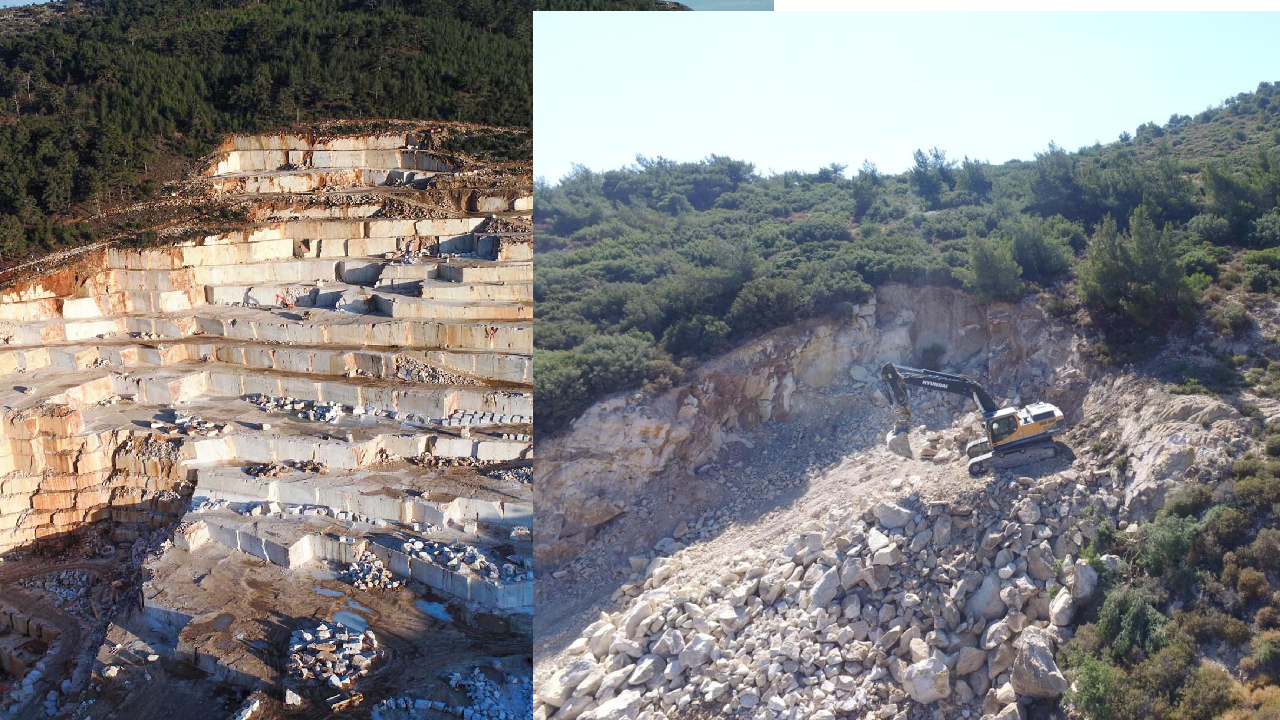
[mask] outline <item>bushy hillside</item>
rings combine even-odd
[[[102,2],[67,2],[65,12],[44,14],[40,26],[0,35],[0,255],[9,260],[85,240],[87,229],[66,221],[93,212],[106,203],[145,198],[158,188],[143,178],[162,157],[198,157],[225,133],[264,130],[298,120],[371,117],[458,120],[521,126],[530,125],[532,101],[530,0],[313,0],[106,0]]]
[[[839,164],[811,174],[794,172],[764,177],[746,163],[718,156],[694,164],[640,158],[634,167],[600,173],[580,169],[553,186],[541,180],[535,188],[535,293],[538,306],[535,365],[541,432],[556,431],[602,395],[647,384],[661,386],[680,380],[682,366],[777,325],[822,313],[845,313],[878,283],[895,281],[963,287],[983,299],[1011,300],[1040,291],[1051,308],[1078,323],[1101,326],[1109,339],[1095,348],[1098,356],[1120,359],[1138,342],[1209,312],[1227,334],[1249,323],[1243,305],[1218,302],[1227,290],[1268,293],[1280,286],[1280,89],[1265,82],[1257,89],[1193,116],[1177,116],[1121,134],[1117,142],[1069,151],[1052,145],[1033,160],[996,165],[950,157],[944,150],[917,151],[910,171],[889,176],[866,164],[849,178]]]
[[[665,10],[692,10],[681,3],[668,0],[538,0],[536,10],[577,11],[642,11]]]

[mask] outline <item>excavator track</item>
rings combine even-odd
[[[971,476],[979,476],[991,469],[1006,469],[1057,457],[1063,450],[1060,444],[1047,437],[1041,442],[1018,446],[1008,450],[991,452],[972,458],[968,464],[968,469]]]

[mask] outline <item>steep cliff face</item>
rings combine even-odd
[[[599,526],[626,510],[629,501],[658,473],[690,471],[715,457],[730,438],[770,420],[786,420],[808,413],[825,391],[836,385],[852,391],[866,403],[879,402],[877,371],[884,361],[910,362],[932,344],[946,348],[943,364],[989,382],[995,392],[1016,402],[1031,396],[1063,404],[1069,413],[1079,410],[1086,382],[1079,355],[1079,339],[1032,303],[981,305],[962,293],[943,288],[915,288],[889,284],[846,318],[805,321],[758,338],[704,365],[684,384],[652,398],[637,393],[605,399],[585,412],[565,434],[542,444],[538,461],[539,563],[549,569],[575,554]]]

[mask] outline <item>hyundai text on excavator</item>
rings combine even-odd
[[[966,447],[970,475],[978,476],[990,468],[1012,467],[1054,457],[1059,453],[1060,446],[1051,436],[1062,428],[1063,414],[1059,408],[1049,403],[1035,402],[1020,408],[1000,408],[990,394],[982,385],[964,376],[886,363],[881,370],[881,378],[886,384],[897,407],[898,421],[895,434],[910,430],[909,385],[970,396],[982,412],[987,437],[971,441]]]

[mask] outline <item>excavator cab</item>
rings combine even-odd
[[[997,445],[1017,432],[1019,426],[1015,411],[1002,417],[998,417],[991,419],[988,423],[988,434],[992,445]]]

